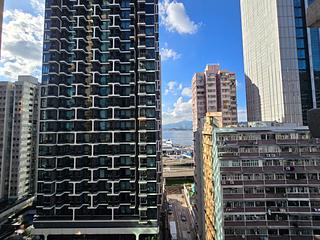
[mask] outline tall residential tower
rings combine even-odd
[[[205,71],[200,73],[196,73],[193,77],[192,82],[192,102],[193,124],[193,130],[194,132],[198,129],[201,119],[204,118],[207,112],[222,112],[223,118],[223,124],[228,125],[237,124],[237,111],[236,88],[236,82],[235,73],[223,70],[220,70],[220,65],[207,65]]]
[[[38,93],[39,85],[37,79],[31,76],[19,76],[18,81],[14,82],[0,82],[0,104],[2,108],[0,116],[0,132],[1,136],[0,145],[0,201],[8,201],[8,204],[13,203],[17,200],[23,199],[34,193],[35,189],[36,148],[37,136],[38,102]]]
[[[37,216],[34,222],[35,232],[45,239],[108,239],[125,240],[148,239],[157,235],[159,231],[158,219],[161,202],[161,166],[160,162],[161,144],[160,67],[158,41],[158,0],[46,0],[42,85],[41,92],[39,151],[38,155]]]
[[[220,70],[220,65],[207,65],[205,71],[200,73],[195,74],[192,80],[192,106],[193,128],[194,151],[195,173],[196,203],[196,207],[195,211],[197,219],[196,226],[199,238],[204,240],[207,235],[205,232],[209,234],[205,228],[205,216],[203,210],[204,205],[203,194],[204,182],[202,178],[203,174],[203,166],[204,162],[203,157],[202,138],[203,126],[206,114],[213,116],[218,117],[221,125],[233,125],[237,124],[237,112],[236,89],[236,81],[235,74],[224,70]]]
[[[320,39],[319,29],[309,29],[306,25],[306,10],[308,6],[314,0],[241,0],[241,6],[244,60],[247,94],[248,121],[274,121],[303,124],[307,124],[307,110],[320,106]]]

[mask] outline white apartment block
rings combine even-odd
[[[36,141],[37,137],[38,97],[38,83],[37,79],[31,76],[19,76],[18,81],[13,83],[9,82],[2,82],[0,85],[0,106],[1,110],[0,117],[0,128],[3,136],[0,143],[2,154],[0,159],[1,165],[1,181],[0,179],[1,191],[0,198],[3,200],[14,200],[23,198],[34,192],[35,180]]]

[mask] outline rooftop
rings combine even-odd
[[[271,131],[280,132],[287,131],[285,132],[294,131],[309,131],[309,128],[306,126],[298,126],[297,124],[291,123],[268,122],[246,122],[244,123],[240,123],[236,125],[227,126],[223,128],[215,128],[216,133],[217,132],[246,132],[267,131]]]

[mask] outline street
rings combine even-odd
[[[177,187],[174,188],[176,189],[169,189],[167,197],[168,203],[172,205],[173,213],[168,215],[168,221],[174,221],[176,222],[177,232],[177,239],[180,240],[194,240],[196,239],[195,235],[194,228],[190,213],[187,207],[186,201],[181,191],[181,188]]]

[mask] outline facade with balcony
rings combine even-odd
[[[223,215],[223,225],[215,226],[217,232],[223,226],[225,240],[248,239],[311,239],[320,234],[320,191],[319,187],[320,179],[320,140],[312,138],[307,127],[297,127],[289,124],[267,123],[250,123],[236,128],[216,128],[211,131],[212,151],[211,165],[205,168],[204,172],[212,173],[214,191],[210,194],[216,210],[213,216],[214,222],[219,223],[219,216]],[[219,199],[222,199],[223,207],[219,208]],[[211,190],[206,188],[204,195],[206,196],[206,191]],[[205,163],[211,159],[204,159]]]
[[[158,235],[159,231],[158,219],[162,193],[160,156],[161,152],[161,134],[160,68],[158,40],[158,6],[156,0],[46,0],[45,16],[43,73],[41,90],[38,161],[37,214],[34,222],[35,234],[45,239],[65,239],[86,237],[86,239],[147,239]]]
[[[0,144],[0,200],[3,206],[8,207],[15,204],[19,201],[31,197],[35,191],[36,152],[37,132],[38,108],[38,98],[39,84],[37,78],[30,76],[18,76],[18,81],[14,82],[1,82],[0,87],[0,105],[3,107],[0,116],[0,133],[1,137]]]

